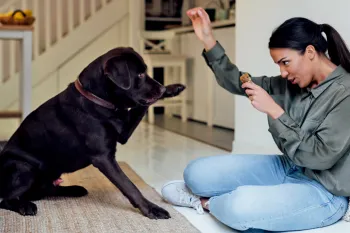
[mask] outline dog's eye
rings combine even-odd
[[[138,77],[143,79],[143,77],[144,79],[146,75],[144,74],[146,73],[141,73],[137,75],[139,76]]]

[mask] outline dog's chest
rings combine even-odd
[[[130,110],[117,110],[116,113],[116,115],[110,118],[109,119],[109,124],[120,134],[121,134],[124,128],[130,121]]]

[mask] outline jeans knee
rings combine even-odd
[[[203,166],[203,159],[205,158],[197,158],[199,159],[192,160],[186,167],[183,174],[184,180],[186,184],[186,185],[194,194],[198,195],[201,191],[205,184],[205,179],[203,176],[204,174],[202,164]]]
[[[251,197],[257,194],[251,193],[250,186],[239,186],[235,190],[220,196],[214,197],[210,199],[210,211],[217,219],[233,229],[243,231],[252,228],[252,222],[264,216],[260,216],[264,211],[259,210],[258,205],[251,200],[255,199]]]

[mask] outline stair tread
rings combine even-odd
[[[14,30],[27,31],[31,31],[35,28],[33,26],[29,26],[15,25],[0,25],[0,30]]]

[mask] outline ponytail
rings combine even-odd
[[[346,71],[350,73],[350,53],[344,41],[338,32],[331,26],[327,24],[321,24],[320,26],[322,31],[326,34],[327,38],[328,48],[328,54],[332,62],[336,65],[341,65]]]

